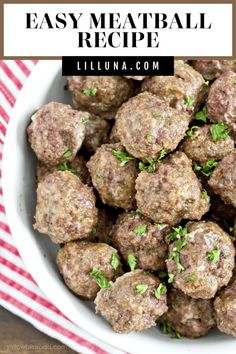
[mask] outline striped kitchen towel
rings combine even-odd
[[[2,176],[1,164],[4,139],[11,112],[16,100],[18,94],[22,87],[24,82],[37,62],[32,60],[5,60],[0,62],[0,305],[34,325],[37,329],[69,346],[76,351],[82,354],[90,354],[94,353],[103,354],[122,354],[123,352],[105,343],[89,334],[66,318],[46,297],[36,283],[27,270],[21,258],[15,245],[8,226],[4,208],[1,176]]]

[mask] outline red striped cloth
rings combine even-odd
[[[19,316],[28,321],[38,329],[62,342],[81,354],[122,354],[123,352],[95,338],[70,321],[47,299],[27,270],[19,254],[12,237],[6,219],[3,201],[1,175],[1,168],[2,152],[8,121],[17,96],[22,87],[25,80],[30,73],[37,61],[25,60],[6,60],[0,62],[0,305]]]

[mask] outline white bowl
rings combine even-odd
[[[6,211],[11,231],[20,253],[28,269],[43,291],[57,308],[76,324],[93,335],[114,346],[130,353],[141,354],[171,354],[175,351],[175,354],[207,354],[211,351],[215,354],[221,354],[225,351],[229,354],[236,353],[236,342],[232,337],[221,334],[217,330],[212,331],[205,337],[195,340],[186,339],[174,340],[162,334],[155,328],[139,333],[134,333],[127,335],[122,335],[114,333],[106,321],[94,313],[94,307],[92,303],[82,301],[72,294],[64,284],[58,273],[55,262],[56,246],[51,243],[49,239],[33,230],[32,226],[35,209],[35,158],[27,141],[26,128],[34,111],[44,104],[54,100],[65,103],[71,103],[70,95],[64,90],[65,80],[61,75],[61,61],[40,61],[32,72],[19,96],[13,111],[7,131],[4,149],[3,162],[3,188]]]

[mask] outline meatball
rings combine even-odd
[[[182,219],[199,220],[209,209],[209,197],[202,194],[202,189],[201,184],[192,169],[192,161],[182,152],[177,152],[164,159],[163,164],[160,164],[156,171],[153,174],[146,170],[140,173],[136,181],[136,199],[138,208],[140,209],[142,214],[150,218],[154,221],[161,224],[166,223],[170,225],[178,224]]]
[[[232,335],[236,338],[236,277],[234,276],[227,287],[221,290],[214,302],[214,307],[215,309],[217,326],[220,331],[224,333]]]
[[[99,209],[98,212],[98,221],[97,226],[93,228],[91,233],[88,238],[85,239],[88,240],[92,242],[103,242],[109,244],[111,243],[111,239],[112,227],[115,223],[116,220],[115,215],[105,209]]]
[[[222,287],[228,284],[231,277],[234,266],[234,261],[235,251],[234,246],[229,235],[214,222],[209,222],[201,221],[199,222],[190,222],[186,224],[187,233],[180,240],[180,238],[169,245],[169,256],[167,262],[168,273],[174,275],[173,286],[188,295],[194,298],[210,299],[214,297],[217,291]]]
[[[201,73],[206,80],[214,80],[214,79],[219,77],[220,75],[226,71],[227,71],[231,70],[236,72],[236,64],[235,60],[193,60],[193,65],[196,70]]]
[[[96,313],[101,314],[110,324],[115,332],[122,333],[128,333],[132,331],[140,331],[156,325],[156,321],[163,313],[167,311],[166,300],[166,292],[155,297],[155,290],[159,288],[160,289],[161,284],[158,278],[141,270],[136,270],[133,272],[129,272],[118,278],[111,288],[107,289],[101,289],[97,295],[95,300],[96,308]]]
[[[102,116],[107,119],[113,118],[119,106],[124,102],[132,95],[133,91],[133,87],[132,82],[125,78],[117,76],[72,76],[68,78],[68,89],[72,92],[73,96],[73,100],[76,107],[80,109],[87,110],[92,113]]]
[[[130,154],[144,161],[148,158],[158,159],[161,150],[164,149],[170,151],[174,150],[182,139],[183,139],[188,128],[189,120],[188,116],[185,114],[177,111],[176,109],[169,107],[168,103],[148,92],[144,92],[130,99],[128,102],[124,103],[117,113],[116,120],[116,124],[117,134],[120,138],[122,144]]]
[[[37,182],[41,182],[47,175],[56,171],[68,171],[75,174],[76,175],[80,178],[82,182],[86,184],[91,185],[91,179],[88,170],[86,166],[86,162],[83,156],[76,156],[74,160],[70,162],[65,162],[56,166],[49,166],[39,162],[37,166],[36,174],[37,180]]]
[[[174,69],[175,73],[174,76],[153,76],[144,80],[142,87],[142,91],[148,91],[162,99],[166,100],[170,105],[172,107],[180,111],[186,112],[192,117],[197,110],[204,99],[207,89],[205,82],[201,74],[195,70],[190,66],[182,61],[177,60],[174,65]]]
[[[227,204],[232,204],[236,208],[236,187],[235,189],[236,183],[236,149],[228,155],[224,157],[219,163],[219,164],[215,169],[208,183],[215,193],[219,195],[223,201]]]
[[[222,74],[212,85],[209,91],[207,102],[207,106],[208,116],[211,121],[218,123],[222,121],[225,122],[232,131],[236,132],[236,84],[235,86],[236,78],[236,73],[232,72],[233,71],[229,71]]]
[[[107,144],[100,146],[87,164],[92,180],[93,185],[97,190],[101,198],[103,203],[116,207],[120,207],[124,209],[132,209],[135,204],[135,182],[137,175],[137,164],[134,158],[128,156],[122,146],[119,143],[115,144]]]
[[[182,145],[183,150],[190,159],[197,161],[201,163],[206,163],[207,161],[212,159],[217,160],[221,160],[225,156],[227,156],[230,152],[234,150],[234,140],[229,136],[224,140],[213,141],[212,137],[211,130],[212,125],[208,124],[200,127],[194,128],[192,137],[186,137]]]
[[[173,288],[168,292],[167,302],[168,310],[163,316],[163,318],[169,326],[173,329],[178,332],[182,335],[192,338],[200,337],[205,335],[211,328],[215,326],[215,322],[213,304],[211,300],[194,299],[186,295],[182,292]]]
[[[108,134],[110,130],[110,124],[105,120],[100,117],[90,114],[90,118],[86,123],[85,121],[86,126],[84,142],[83,143],[83,148],[90,153],[94,153],[100,145],[107,142],[108,140]]]
[[[74,110],[68,105],[55,102],[52,102],[40,108],[31,118],[32,122],[27,129],[29,141],[38,159],[45,164],[50,165],[56,165],[64,162],[73,160],[81,146],[85,135],[85,126],[81,121],[88,117],[88,113]]]
[[[73,240],[83,238],[89,235],[93,227],[95,227],[97,223],[97,210],[95,206],[95,196],[91,188],[81,182],[80,178],[69,172],[56,171],[48,175],[38,184],[37,191],[37,199],[36,212],[34,228],[40,232],[49,235],[54,243],[64,243]]]
[[[101,286],[110,286],[109,281],[114,281],[118,276],[122,274],[120,261],[116,250],[112,247],[104,243],[94,243],[82,241],[78,241],[74,242],[70,242],[66,244],[58,251],[57,258],[57,264],[61,275],[62,275],[67,286],[71,290],[76,294],[86,299],[93,300],[95,297]],[[112,262],[116,258],[116,263]]]
[[[155,225],[148,219],[138,213],[133,212],[129,213],[124,213],[119,216],[116,224],[113,229],[112,235],[113,243],[127,263],[129,254],[133,254],[136,258],[137,262],[137,267],[143,269],[156,271],[165,268],[165,261],[167,257],[168,247],[165,241],[165,237],[170,233],[170,228],[166,225]]]

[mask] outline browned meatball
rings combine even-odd
[[[87,110],[92,113],[100,115],[107,119],[114,118],[116,112],[119,106],[124,102],[132,95],[133,91],[133,86],[131,82],[127,79],[122,77],[116,76],[72,76],[68,78],[68,87],[70,91],[72,91],[74,103],[76,107],[80,109]]]
[[[221,290],[214,302],[214,307],[215,309],[217,326],[220,331],[224,333],[232,335],[236,338],[236,277],[234,276],[227,287]]]
[[[234,246],[229,235],[214,222],[209,222],[201,221],[199,222],[190,222],[186,225],[187,231],[186,235],[170,244],[169,249],[169,256],[167,262],[168,273],[174,275],[173,286],[181,290],[186,294],[194,298],[210,299],[214,297],[216,293],[219,289],[227,284],[232,276],[232,272],[235,264],[234,260],[235,254]]]
[[[111,243],[112,226],[115,224],[116,219],[115,215],[105,209],[99,209],[98,212],[98,221],[96,227],[93,228],[91,233],[86,240],[88,240],[92,242],[101,242],[109,244]]]
[[[195,338],[203,336],[212,328],[215,326],[215,322],[213,304],[211,300],[194,299],[186,295],[182,292],[173,288],[168,292],[167,302],[168,310],[163,316],[163,318],[170,327],[182,335],[192,338]]]
[[[187,64],[180,60],[175,60],[174,70],[175,72],[174,76],[153,76],[144,80],[142,87],[142,91],[148,91],[154,94],[160,98],[165,100],[169,102],[170,106],[176,109],[188,113],[191,117],[197,111],[200,105],[203,101],[207,90],[204,79],[203,79],[202,75]]]
[[[95,152],[99,146],[108,141],[108,135],[110,128],[110,124],[106,120],[92,114],[90,114],[90,117],[85,123],[86,128],[85,133],[85,137],[83,142],[83,146],[85,150],[91,153]]]
[[[156,271],[165,268],[165,261],[167,257],[168,247],[165,241],[165,237],[170,233],[170,228],[166,225],[152,224],[150,220],[138,213],[133,212],[129,213],[124,213],[119,216],[112,233],[113,237],[113,243],[127,263],[129,254],[133,254],[136,258],[137,262],[137,268]]]
[[[63,277],[65,282],[69,289],[73,291],[76,294],[86,299],[93,300],[101,287],[106,286],[110,286],[109,281],[114,281],[118,276],[122,274],[120,261],[116,250],[112,247],[104,243],[95,243],[80,241],[75,242],[70,242],[66,244],[58,251],[57,258],[57,264],[60,272]],[[116,259],[116,263],[114,263],[114,258]]]
[[[177,111],[176,109],[169,107],[168,103],[148,92],[144,92],[130,99],[128,102],[124,103],[117,113],[116,120],[116,124],[117,134],[120,138],[122,144],[130,154],[144,161],[149,157],[156,159],[158,158],[161,150],[163,149],[170,151],[174,150],[182,139],[183,139],[188,128],[189,120],[188,116],[185,114]]]
[[[64,243],[73,240],[83,238],[89,235],[93,227],[95,227],[97,223],[97,210],[95,206],[95,197],[91,188],[81,182],[81,181],[78,177],[71,173],[66,171],[65,172],[57,171],[48,175],[38,184],[37,191],[37,199],[36,212],[34,228],[40,232],[49,235],[54,243]]]
[[[201,163],[205,163],[209,160],[221,160],[225,156],[227,156],[230,152],[234,150],[234,141],[231,136],[227,136],[225,140],[221,140],[213,141],[212,137],[211,130],[212,125],[206,123],[206,125],[194,129],[192,137],[187,136],[184,141],[182,147],[183,150],[190,159],[197,161]]]
[[[39,162],[37,166],[36,174],[37,180],[37,182],[40,182],[49,174],[56,171],[68,171],[75,174],[76,175],[80,178],[82,182],[86,184],[91,185],[91,179],[88,170],[86,166],[86,162],[83,156],[76,156],[74,160],[70,162],[65,162],[56,166],[49,166]]]
[[[231,70],[236,72],[236,64],[235,60],[193,60],[193,65],[196,70],[201,73],[206,80],[214,80],[214,79],[219,77],[223,72]]]
[[[155,296],[155,290],[160,289],[161,283],[158,278],[146,273],[141,270],[135,270],[137,271],[127,273],[117,279],[112,288],[100,290],[95,300],[96,308],[96,313],[101,314],[110,324],[115,332],[122,333],[128,333],[132,331],[140,331],[156,325],[156,321],[163,313],[167,311],[166,300],[166,292],[160,292],[160,296]]]
[[[136,199],[138,208],[141,210],[141,213],[158,223],[166,223],[170,225],[174,225],[178,223],[183,219],[198,220],[209,210],[209,196],[202,196],[202,189],[201,185],[192,169],[192,162],[183,152],[177,152],[164,159],[155,172],[151,173],[147,170],[141,172],[136,181]]]
[[[135,182],[137,175],[137,171],[136,162],[134,158],[128,156],[123,147],[119,144],[107,144],[100,146],[87,164],[92,179],[92,183],[99,193],[103,203],[116,207],[120,207],[124,209],[132,209],[135,204]]]
[[[236,79],[236,73],[232,72],[233,71],[229,71],[222,74],[212,85],[209,92],[207,103],[208,117],[214,122],[218,123],[224,121],[232,131],[236,132],[236,83],[235,85]]]
[[[228,155],[224,157],[219,163],[219,164],[214,171],[208,183],[215,193],[219,195],[226,204],[232,204],[236,208],[236,149]]]
[[[88,117],[88,113],[74,110],[68,105],[55,102],[50,103],[41,107],[31,118],[32,121],[27,130],[30,144],[36,155],[39,160],[48,165],[56,165],[60,163],[73,160],[75,157],[77,152],[81,146],[85,135],[85,126],[81,121]]]

